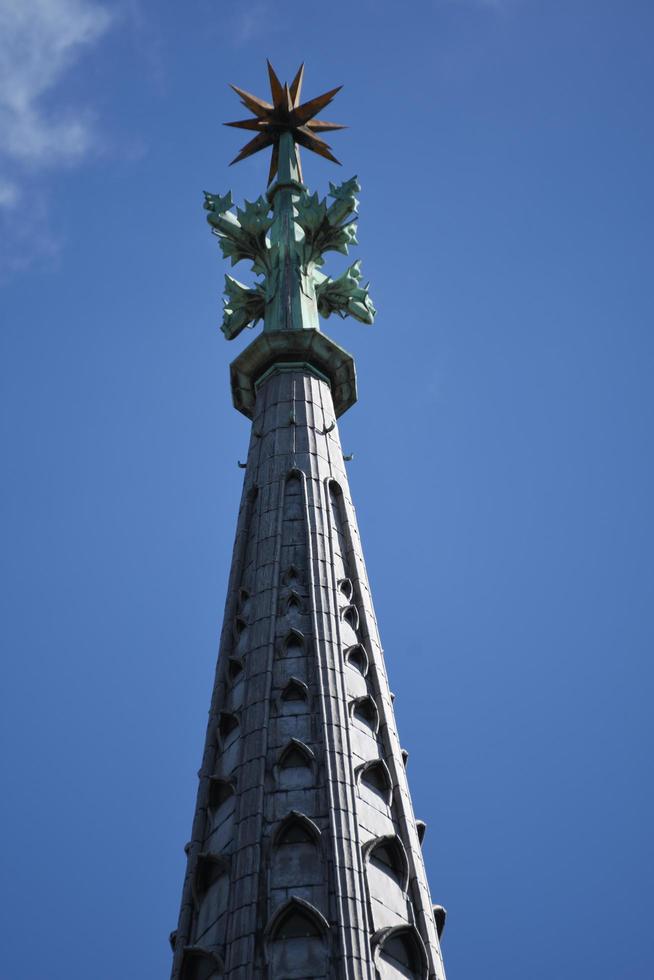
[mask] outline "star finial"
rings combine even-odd
[[[254,131],[258,134],[245,145],[230,165],[239,161],[269,146],[273,147],[268,180],[269,185],[277,174],[279,154],[279,141],[282,133],[289,132],[296,143],[336,163],[340,163],[333,155],[328,144],[316,134],[347,128],[343,125],[315,119],[316,115],[330,103],[342,85],[300,105],[300,99],[305,65],[301,65],[290,86],[281,84],[269,60],[267,61],[272,100],[272,104],[246,92],[235,85],[230,86],[239,96],[243,105],[253,113],[253,118],[224,124],[229,126]]]

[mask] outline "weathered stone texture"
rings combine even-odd
[[[179,923],[174,944],[173,980],[332,978],[371,980],[378,978],[445,978],[426,877],[343,458],[329,385],[304,369],[273,371],[258,389],[223,629]]]

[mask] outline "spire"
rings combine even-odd
[[[205,195],[208,219],[225,255],[233,264],[247,258],[260,281],[250,289],[227,276],[223,331],[228,340],[263,318],[264,329],[230,366],[234,405],[253,421],[204,753],[178,926],[173,936],[172,980],[401,980],[446,980],[438,941],[445,910],[431,905],[420,843],[425,826],[414,819],[401,747],[347,475],[336,419],[357,399],[353,359],[318,328],[318,316],[334,312],[371,323],[374,311],[356,264],[337,280],[320,272],[325,251],[346,253],[355,240],[351,216],[357,212],[357,178],[330,189],[331,204],[308,193],[301,180],[297,145],[309,145],[304,129],[334,91],[300,105],[303,69],[284,87],[269,64],[272,104],[236,89],[255,116],[259,132],[246,154],[271,145],[276,179],[265,196],[232,212],[231,196]]]

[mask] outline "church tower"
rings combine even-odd
[[[172,980],[445,980],[439,941],[445,910],[431,903],[420,843],[424,826],[414,816],[336,419],[357,400],[353,357],[319,330],[319,317],[335,313],[371,324],[375,313],[356,262],[335,280],[321,272],[326,251],[346,253],[356,241],[357,178],[330,187],[328,201],[308,193],[300,170],[299,145],[334,160],[322,132],[343,128],[315,118],[339,89],[301,103],[302,67],[291,85],[282,86],[269,64],[272,103],[233,87],[253,117],[233,124],[256,134],[235,159],[272,147],[268,194],[233,211],[231,196],[204,195],[209,222],[225,257],[250,261],[259,281],[250,289],[228,275],[222,330],[229,341],[261,319],[264,329],[230,366],[234,406],[253,421],[217,666],[178,926],[172,937]]]

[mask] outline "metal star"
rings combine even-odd
[[[330,103],[342,86],[337,87],[301,105],[300,98],[305,65],[301,65],[291,85],[282,86],[271,64],[267,61],[273,103],[266,102],[234,85],[230,86],[239,96],[243,105],[253,113],[254,118],[226,123],[227,126],[256,131],[258,135],[245,145],[230,165],[240,161],[269,146],[273,147],[268,180],[269,185],[277,173],[279,154],[279,141],[282,133],[289,132],[296,143],[336,163],[341,164],[333,155],[328,144],[317,136],[316,132],[326,132],[347,128],[343,125],[315,119],[316,115]]]

